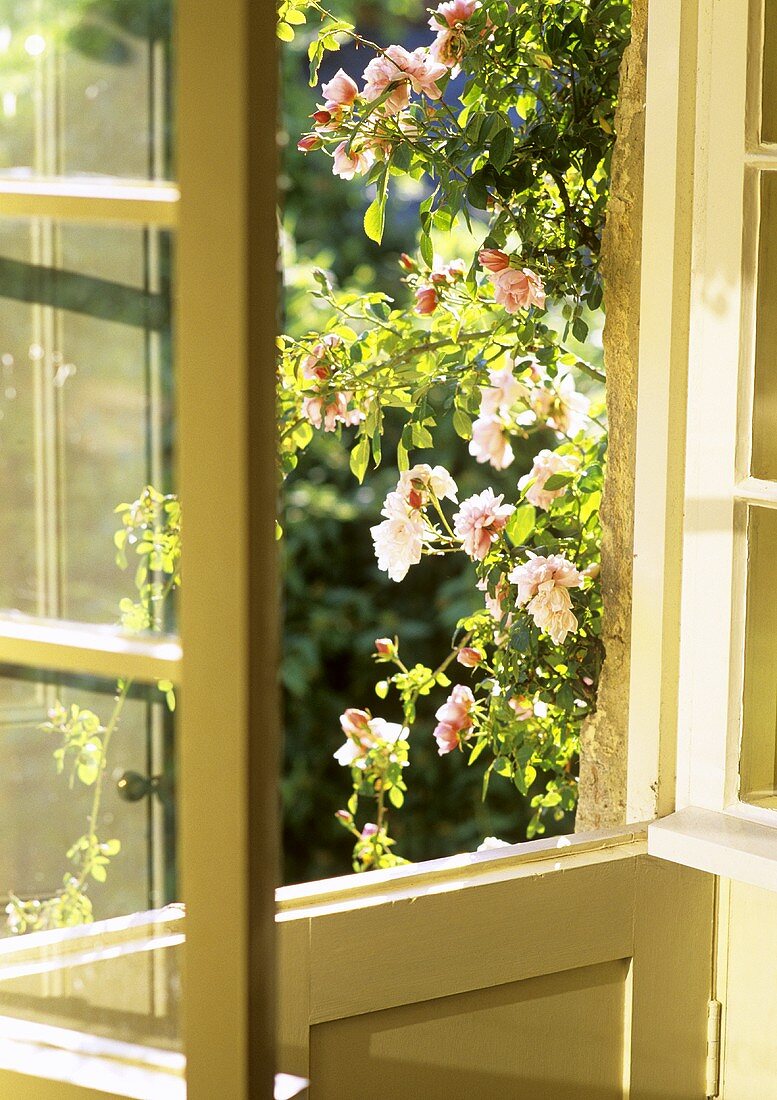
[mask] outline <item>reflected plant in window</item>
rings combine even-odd
[[[575,766],[582,723],[594,710],[602,660],[599,515],[605,458],[604,373],[584,355],[590,322],[603,305],[599,256],[608,194],[619,64],[630,31],[627,1],[568,0],[562,4],[512,4],[499,0],[452,0],[429,11],[429,42],[414,49],[374,42],[317,0],[284,0],[279,6],[279,38],[307,37],[311,87],[319,84],[319,65],[344,42],[356,43],[364,71],[341,69],[321,84],[297,150],[304,157],[328,156],[344,186],[369,188],[363,231],[380,245],[390,190],[412,181],[418,198],[416,252],[411,247],[399,257],[405,291],[396,301],[378,289],[359,294],[340,289],[319,269],[312,293],[323,321],[315,332],[279,338],[278,400],[282,470],[290,473],[317,431],[335,433],[350,450],[350,468],[359,482],[384,460],[385,424],[402,422],[395,459],[399,477],[371,530],[378,567],[398,584],[427,557],[458,556],[482,595],[482,609],[459,620],[448,654],[436,669],[411,662],[398,638],[377,640],[375,660],[390,671],[376,686],[392,736],[376,734],[373,714],[360,699],[340,719],[347,739],[334,756],[351,771],[353,794],[337,819],[353,835],[356,870],[396,865],[387,812],[402,805],[413,738],[432,737],[441,756],[458,754],[483,768],[483,798],[495,774],[508,781],[533,810],[528,834],[542,833],[547,815],[558,818],[576,806]],[[436,431],[449,421],[477,466],[510,471],[516,441],[539,439],[530,471],[516,476],[513,494],[496,493],[484,473],[481,490],[460,501],[456,484],[434,458]],[[416,702],[433,691],[443,693],[433,729],[414,732]],[[446,262],[436,251],[457,226],[471,236],[470,253]],[[357,823],[362,798],[371,806],[366,825]]]
[[[133,681],[121,678],[117,682],[112,708],[105,722],[92,710],[75,703],[54,702],[40,731],[56,736],[60,743],[53,753],[57,773],[65,775],[71,790],[78,784],[93,791],[84,834],[76,839],[65,854],[71,866],[64,875],[62,888],[51,898],[21,898],[11,891],[6,909],[8,927],[15,933],[83,924],[92,920],[91,883],[105,883],[111,859],[120,854],[121,842],[118,838],[101,839],[97,833],[112,739],[119,731],[123,712]],[[121,504],[115,509],[123,524],[114,537],[117,565],[126,570],[131,556],[135,569],[136,600],[128,597],[121,601],[121,624],[128,633],[163,629],[166,601],[181,582],[181,511],[178,499],[147,486],[135,502]],[[156,685],[170,711],[175,709],[175,694],[171,681],[159,680]]]

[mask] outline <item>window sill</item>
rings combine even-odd
[[[772,824],[763,823],[763,814],[771,811],[760,811],[759,820],[753,820],[759,812],[757,808],[738,805],[724,812],[694,807],[688,807],[648,825],[648,853],[657,857],[772,891],[777,891],[777,821]]]

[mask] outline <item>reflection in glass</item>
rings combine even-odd
[[[48,222],[4,220],[0,272],[0,471],[5,496],[0,514],[0,539],[5,549],[0,579],[0,609],[89,622],[117,623],[121,601],[135,597],[134,568],[120,570],[115,561],[114,533],[123,523],[114,511],[119,503],[136,501],[145,485],[170,493],[173,448],[170,328],[170,236],[157,230],[53,224]]]
[[[756,478],[777,479],[777,311],[774,306],[777,301],[777,174],[768,172],[761,177],[761,209],[759,241],[754,404],[752,455],[751,472]]]
[[[171,178],[170,148],[171,128],[170,88],[171,0],[21,0],[0,4],[0,173],[17,176],[96,175],[148,179]]]
[[[777,790],[777,609],[774,596],[774,564],[777,557],[777,509],[752,508],[749,515],[748,532],[748,578],[742,744],[740,766],[740,790],[743,800],[777,807],[774,795]]]
[[[0,898],[7,914],[1,932],[22,932],[133,913],[165,904],[175,897],[174,837],[173,718],[165,692],[154,686],[4,668],[0,672],[0,802],[3,824],[0,830]],[[13,691],[23,684],[27,691],[16,698]]]

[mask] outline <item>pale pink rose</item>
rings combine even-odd
[[[474,723],[470,711],[474,707],[475,701],[472,691],[466,686],[456,685],[447,701],[435,712],[438,723],[434,731],[434,736],[438,744],[438,754],[442,756],[454,750],[460,743],[462,733],[472,727]]]
[[[343,141],[336,147],[333,157],[333,174],[345,180],[351,180],[356,175],[362,175],[369,171],[375,161],[374,153],[368,149],[358,150],[354,148],[347,152],[347,142]]]
[[[518,483],[518,489],[523,490],[529,482],[533,482],[525,492],[525,499],[533,505],[548,512],[554,500],[564,495],[566,487],[553,490],[545,490],[545,484],[552,475],[562,472],[570,472],[577,469],[578,463],[574,456],[563,455],[544,449],[535,456],[531,471],[520,479]]]
[[[438,303],[438,297],[437,292],[434,286],[419,287],[415,292],[416,301],[415,312],[420,315],[428,315],[432,313],[436,310]]]
[[[411,566],[420,562],[425,538],[427,531],[422,513],[408,507],[407,503],[399,493],[395,492],[387,496],[382,513],[386,518],[383,522],[370,528],[379,569],[388,573],[390,579],[396,582],[403,580]]]
[[[485,605],[495,622],[501,622],[504,616],[504,604],[509,591],[509,587],[505,578],[501,576],[494,588],[494,595],[489,594],[489,587],[485,578],[478,581],[476,587],[480,590],[484,592],[484,601]]]
[[[305,153],[321,148],[322,142],[319,136],[315,134],[308,134],[302,136],[297,143],[297,147],[298,151]]]
[[[394,654],[396,648],[394,642],[389,638],[380,638],[375,640],[375,652],[380,656],[390,656]]]
[[[544,420],[551,428],[573,439],[584,425],[588,415],[589,407],[589,400],[576,390],[574,379],[571,373],[566,373],[555,380],[555,388],[536,387],[531,396],[531,406],[538,420]]]
[[[538,276],[526,268],[520,270],[510,267],[492,274],[491,279],[494,289],[494,300],[505,308],[506,312],[513,314],[521,309],[533,304],[543,309],[545,303],[545,294],[542,282]]]
[[[518,587],[517,606],[525,606],[538,627],[550,636],[555,644],[559,645],[563,643],[568,633],[576,631],[578,625],[577,620],[571,609],[570,587],[581,587],[584,578],[573,564],[561,555],[541,556],[530,555],[529,560],[523,565],[516,567],[507,578]]]
[[[341,342],[341,338],[336,334],[329,333],[314,346],[311,352],[302,362],[301,367],[303,377],[307,380],[325,381],[331,373],[330,367],[323,361],[330,350],[338,346]]]
[[[458,23],[466,23],[480,6],[479,0],[448,0],[448,2],[441,3],[430,17],[428,25],[433,30],[437,30],[441,27],[440,17],[444,20],[448,27],[454,28]]]
[[[594,562],[582,570],[584,576],[592,580],[596,580],[599,576],[601,571],[601,566],[599,562]]]
[[[463,666],[469,668],[475,668],[482,662],[483,656],[478,650],[471,647],[462,647],[457,654],[456,660]]]
[[[495,417],[480,417],[472,423],[472,437],[469,444],[469,452],[480,463],[489,462],[495,469],[503,469],[509,466],[514,460],[514,453],[501,422]]]
[[[454,529],[457,536],[462,539],[465,552],[474,560],[484,560],[493,544],[498,538],[508,519],[514,510],[514,506],[503,504],[503,495],[496,496],[490,487],[479,494],[474,495],[463,502],[458,513],[453,517]]]
[[[446,499],[457,502],[458,489],[455,481],[447,470],[439,464],[433,468],[427,464],[417,464],[401,474],[395,490],[414,508],[419,508],[428,504],[429,494],[433,493],[440,501]]]
[[[315,427],[319,429],[323,426],[325,432],[334,432],[339,422],[348,427],[359,423],[364,417],[364,413],[357,409],[349,410],[348,404],[352,396],[350,392],[338,392],[326,398],[319,396],[306,397],[303,401],[301,411],[303,416]]]
[[[510,265],[510,258],[504,251],[492,248],[490,249],[483,249],[479,252],[478,257],[480,264],[489,272],[495,274],[507,270]]]
[[[404,727],[396,723],[390,723],[381,718],[370,718],[369,713],[351,708],[340,717],[341,725],[346,736],[346,742],[332,755],[342,766],[354,766],[364,768],[366,753],[379,742],[391,745],[406,737],[409,731]]]
[[[390,85],[397,83],[381,106],[381,110],[387,115],[395,115],[409,105],[409,89],[406,71],[410,63],[410,55],[402,46],[391,45],[383,53],[369,62],[364,71],[363,76],[365,83],[362,95],[371,102],[381,97]]]
[[[436,83],[441,78],[446,75],[447,70],[446,66],[431,57],[427,48],[420,47],[415,49],[409,57],[409,64],[407,70],[413,91],[417,94],[422,94],[433,100],[439,99],[442,93]]]
[[[512,366],[499,369],[493,369],[489,371],[490,386],[482,388],[479,416],[483,418],[496,416],[507,417],[515,404],[520,401],[529,402],[529,391],[526,386],[514,377]]]
[[[534,707],[530,700],[524,696],[515,696],[508,699],[508,704],[514,712],[519,721],[526,721],[534,716]]]
[[[364,840],[368,840],[378,835],[379,831],[377,824],[373,823],[366,823],[361,831],[361,835]]]
[[[358,92],[358,87],[354,80],[340,68],[332,79],[327,83],[322,85],[322,92],[326,100],[327,109],[339,106],[351,106]]]

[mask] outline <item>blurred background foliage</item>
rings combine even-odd
[[[400,633],[404,662],[434,665],[447,653],[455,621],[478,604],[472,567],[458,557],[424,561],[398,586],[377,570],[369,531],[398,475],[390,463],[369,474],[360,488],[348,468],[348,440],[318,433],[284,486],[282,505],[285,626],[282,673],[285,715],[284,830],[285,882],[299,882],[348,872],[352,839],[333,818],[349,794],[349,776],[331,756],[342,740],[338,718],[346,707],[367,708],[393,722],[401,718],[396,701],[380,702],[373,691],[380,672],[370,659],[375,638]],[[327,269],[341,286],[356,290],[381,290],[401,301],[410,299],[400,280],[399,253],[416,249],[418,192],[392,196],[381,248],[365,238],[361,221],[370,196],[361,184],[335,179],[325,156],[298,154],[295,144],[315,107],[316,91],[308,86],[307,39],[303,33],[283,49],[282,197],[284,270],[283,329],[296,337],[322,324],[321,307],[310,295],[315,267]],[[439,759],[432,734],[434,710],[445,700],[443,691],[420,701],[418,723],[411,738],[411,780],[404,808],[392,814],[391,829],[400,855],[415,861],[473,849],[489,834],[514,843],[525,838],[530,811],[510,782],[495,776],[485,804],[481,800],[481,775],[458,753]],[[542,446],[555,446],[555,436],[513,442],[517,461],[502,473],[476,464],[451,428],[438,432],[435,452],[414,452],[413,461],[444,464],[457,480],[462,498],[490,486],[514,499],[517,481]],[[418,0],[337,0],[332,9],[353,21],[366,36],[385,45],[396,42],[412,48],[428,41],[426,5]],[[341,65],[358,80],[369,58],[346,44],[339,54],[328,55],[320,77],[327,81]],[[470,258],[475,246],[468,233],[437,243],[447,260],[458,254]],[[601,356],[598,319],[593,319],[589,362]],[[385,454],[396,448],[398,429],[387,420]],[[573,824],[569,816],[559,822],[548,821],[548,832],[569,832]]]

